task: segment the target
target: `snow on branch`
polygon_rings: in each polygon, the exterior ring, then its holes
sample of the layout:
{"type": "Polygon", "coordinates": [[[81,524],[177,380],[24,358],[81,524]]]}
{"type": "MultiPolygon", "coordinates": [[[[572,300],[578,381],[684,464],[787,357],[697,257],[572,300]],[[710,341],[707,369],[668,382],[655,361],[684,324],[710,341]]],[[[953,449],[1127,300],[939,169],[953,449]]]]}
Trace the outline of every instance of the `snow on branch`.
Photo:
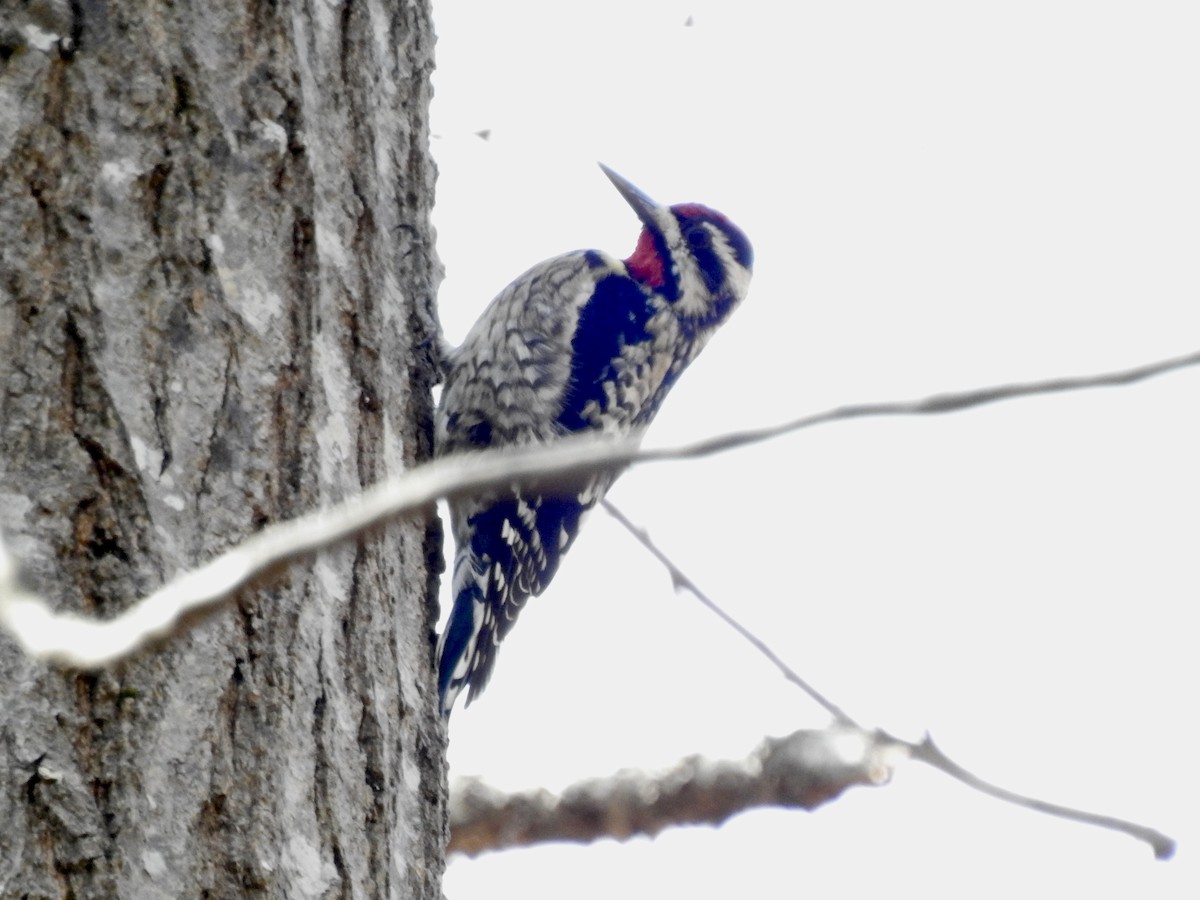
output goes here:
{"type": "Polygon", "coordinates": [[[68,666],[89,669],[115,663],[215,612],[246,586],[271,574],[291,562],[385,522],[421,512],[436,499],[518,481],[536,481],[549,485],[586,472],[622,468],[630,464],[698,458],[742,447],[829,422],[873,416],[941,414],[1017,397],[1127,384],[1200,363],[1200,352],[1117,372],[990,387],[958,393],[946,393],[914,401],[852,404],[770,427],[721,435],[675,448],[639,450],[640,434],[617,440],[589,436],[565,439],[550,446],[484,452],[436,460],[413,469],[340,505],[267,527],[218,557],[182,575],[111,619],[101,620],[68,612],[57,612],[20,584],[16,563],[0,539],[0,623],[31,656],[68,666]]]}

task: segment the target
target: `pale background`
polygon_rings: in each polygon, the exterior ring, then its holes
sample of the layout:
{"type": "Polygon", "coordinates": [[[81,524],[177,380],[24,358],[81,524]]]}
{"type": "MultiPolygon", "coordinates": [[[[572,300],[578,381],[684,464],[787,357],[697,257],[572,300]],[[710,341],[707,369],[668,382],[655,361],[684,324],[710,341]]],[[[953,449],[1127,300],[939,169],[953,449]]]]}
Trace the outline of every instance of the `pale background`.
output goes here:
{"type": "MultiPolygon", "coordinates": [[[[750,235],[758,257],[749,299],[672,393],[647,442],[657,446],[784,420],[846,402],[904,399],[995,383],[1122,368],[1200,348],[1200,7],[1193,3],[560,2],[441,0],[434,122],[444,330],[456,343],[495,292],[532,263],[573,248],[631,252],[639,223],[594,164],[602,159],[662,202],[701,201],[724,211],[750,235]]],[[[609,495],[707,589],[857,719],[916,739],[927,728],[958,762],[1011,789],[1145,823],[1180,839],[1176,860],[1162,864],[1133,839],[1001,805],[914,764],[883,789],[857,789],[817,813],[757,811],[717,829],[678,829],[653,840],[539,848],[452,862],[445,881],[448,898],[859,897],[881,892],[938,897],[1200,897],[1197,614],[1200,520],[1200,371],[1190,370],[1132,387],[1015,401],[945,417],[836,424],[716,459],[630,470],[609,495]]],[[[627,766],[660,768],[691,752],[741,757],[765,735],[824,725],[826,717],[692,600],[673,595],[667,576],[616,524],[597,511],[547,594],[533,601],[504,647],[487,694],[451,720],[451,772],[482,775],[499,787],[559,786],[627,766]]]]}

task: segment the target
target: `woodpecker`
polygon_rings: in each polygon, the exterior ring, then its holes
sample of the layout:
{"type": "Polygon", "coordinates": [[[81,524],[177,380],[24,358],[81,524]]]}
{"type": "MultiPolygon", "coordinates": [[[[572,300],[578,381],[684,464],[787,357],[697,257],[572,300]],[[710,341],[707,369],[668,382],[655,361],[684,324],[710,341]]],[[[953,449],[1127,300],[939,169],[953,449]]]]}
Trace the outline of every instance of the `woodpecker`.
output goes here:
{"type": "MultiPolygon", "coordinates": [[[[444,385],[436,421],[436,453],[441,456],[492,448],[544,444],[566,435],[589,432],[623,436],[648,425],[677,378],[746,295],[754,256],[747,237],[723,215],[701,204],[659,205],[615,172],[600,166],[643,224],[633,255],[622,261],[597,250],[580,250],[547,260],[517,278],[492,301],[460,347],[446,352],[444,385]]],[[[578,531],[583,514],[603,497],[616,475],[591,476],[568,493],[553,495],[528,487],[513,486],[450,502],[451,523],[457,549],[452,578],[453,608],[438,645],[438,683],[442,715],[448,716],[461,689],[469,686],[468,704],[481,694],[492,672],[498,648],[529,598],[545,590],[578,531]]]]}

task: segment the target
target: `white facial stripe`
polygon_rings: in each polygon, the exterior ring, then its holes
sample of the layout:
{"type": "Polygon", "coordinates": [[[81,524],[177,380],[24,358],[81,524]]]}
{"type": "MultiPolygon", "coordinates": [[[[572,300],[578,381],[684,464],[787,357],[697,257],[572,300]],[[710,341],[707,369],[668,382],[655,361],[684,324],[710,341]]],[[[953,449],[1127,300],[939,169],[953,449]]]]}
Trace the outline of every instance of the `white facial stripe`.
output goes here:
{"type": "Polygon", "coordinates": [[[738,261],[737,255],[724,230],[710,223],[705,223],[705,227],[712,233],[714,250],[722,262],[727,278],[732,284],[735,294],[739,297],[744,297],[748,290],[751,272],[738,261]]]}
{"type": "Polygon", "coordinates": [[[683,316],[696,317],[701,316],[707,309],[709,298],[709,294],[699,267],[689,253],[682,258],[683,270],[679,274],[680,298],[674,305],[675,309],[683,316]]]}
{"type": "Polygon", "coordinates": [[[654,214],[655,224],[672,256],[676,255],[684,243],[682,232],[679,222],[674,213],[667,207],[656,207],[654,214]]]}
{"type": "MultiPolygon", "coordinates": [[[[675,307],[681,315],[699,318],[707,314],[711,298],[700,268],[691,254],[686,252],[679,254],[684,270],[679,273],[681,296],[675,307]]],[[[717,225],[707,221],[700,224],[711,234],[713,251],[722,264],[727,278],[731,283],[738,297],[744,296],[748,288],[751,273],[738,262],[736,254],[724,231],[717,225]]]]}

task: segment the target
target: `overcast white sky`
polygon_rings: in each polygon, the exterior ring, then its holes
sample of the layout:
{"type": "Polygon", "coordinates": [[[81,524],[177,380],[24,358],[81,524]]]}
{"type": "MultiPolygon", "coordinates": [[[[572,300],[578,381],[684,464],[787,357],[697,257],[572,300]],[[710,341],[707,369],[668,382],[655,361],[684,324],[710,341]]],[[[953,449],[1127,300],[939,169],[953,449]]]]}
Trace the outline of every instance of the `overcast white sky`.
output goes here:
{"type": "MultiPolygon", "coordinates": [[[[637,235],[637,221],[594,164],[602,159],[662,202],[699,201],[725,211],[753,240],[758,260],[749,299],[674,390],[647,442],[664,445],[864,400],[900,399],[994,383],[1120,368],[1200,349],[1200,6],[1190,2],[634,2],[439,0],[434,152],[439,162],[437,240],[447,274],[440,300],[446,334],[456,342],[503,285],[539,259],[584,246],[627,255],[637,235]]],[[[914,765],[883,789],[855,791],[817,813],[755,811],[718,830],[690,829],[621,845],[548,847],[453,862],[444,883],[448,898],[860,896],[883,891],[946,897],[1196,897],[1200,892],[1200,766],[1196,766],[1200,504],[1200,370],[1125,388],[1017,401],[946,417],[837,424],[718,459],[630,470],[609,495],[714,595],[858,720],[916,738],[927,728],[960,763],[1012,789],[1142,822],[1179,838],[1178,858],[1162,864],[1131,839],[1005,807],[914,765]]],[[[612,522],[596,512],[548,593],[532,602],[503,648],[487,694],[451,720],[451,769],[507,787],[558,786],[627,766],[662,767],[691,752],[741,757],[765,735],[824,725],[825,717],[691,600],[673,595],[666,575],[612,522]]]]}

